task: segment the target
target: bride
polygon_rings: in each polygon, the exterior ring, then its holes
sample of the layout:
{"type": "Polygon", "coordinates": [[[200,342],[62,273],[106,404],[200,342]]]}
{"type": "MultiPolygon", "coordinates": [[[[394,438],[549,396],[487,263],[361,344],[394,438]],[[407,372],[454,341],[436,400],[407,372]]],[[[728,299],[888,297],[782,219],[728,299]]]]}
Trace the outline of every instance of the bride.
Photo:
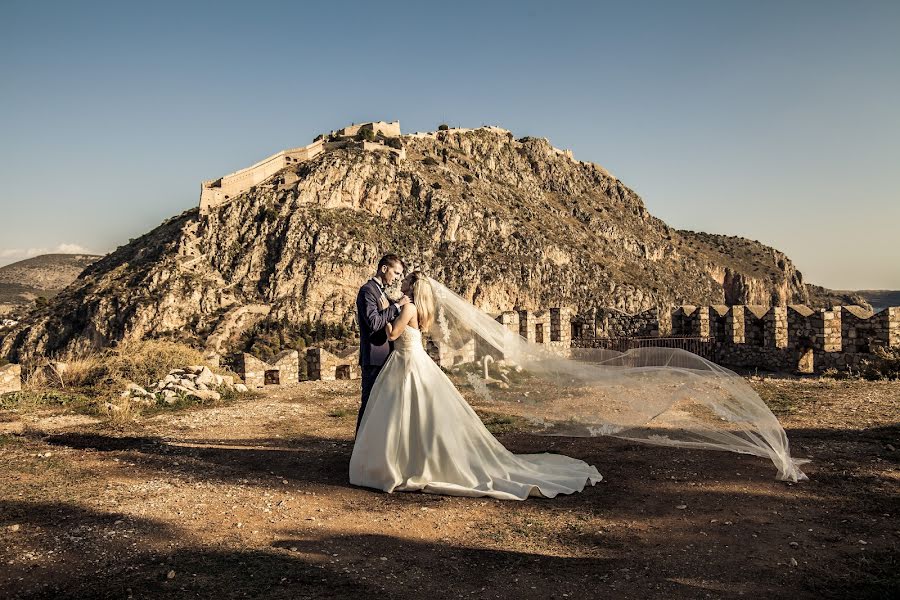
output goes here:
{"type": "Polygon", "coordinates": [[[350,462],[350,483],[386,491],[418,491],[459,496],[489,496],[501,499],[523,500],[530,496],[553,498],[559,494],[570,494],[603,480],[596,468],[580,460],[556,454],[512,454],[490,433],[447,376],[427,353],[423,345],[422,332],[429,329],[435,318],[434,289],[422,272],[414,271],[402,281],[402,292],[412,300],[387,327],[388,338],[394,342],[394,348],[374,383],[357,435],[350,462]]]}

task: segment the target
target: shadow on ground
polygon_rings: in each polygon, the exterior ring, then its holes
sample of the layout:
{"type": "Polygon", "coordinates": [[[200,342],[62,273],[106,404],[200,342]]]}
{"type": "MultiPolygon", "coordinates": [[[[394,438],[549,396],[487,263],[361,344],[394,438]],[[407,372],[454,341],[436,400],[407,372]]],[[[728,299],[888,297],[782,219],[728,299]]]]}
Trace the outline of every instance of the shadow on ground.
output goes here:
{"type": "MultiPolygon", "coordinates": [[[[485,543],[470,548],[452,540],[432,542],[384,534],[351,532],[312,537],[286,529],[267,549],[237,550],[232,547],[193,546],[181,532],[164,523],[131,518],[74,505],[6,501],[0,504],[0,525],[16,521],[37,528],[45,551],[54,549],[54,538],[74,535],[82,552],[60,556],[40,573],[21,567],[5,576],[4,588],[26,598],[117,597],[211,597],[231,598],[482,597],[650,597],[688,598],[756,596],[802,598],[881,598],[900,588],[897,565],[898,539],[892,517],[898,513],[896,481],[878,476],[878,471],[897,467],[898,453],[885,448],[897,442],[900,426],[859,430],[801,429],[788,431],[795,457],[814,456],[807,468],[811,480],[794,486],[774,480],[775,466],[756,457],[709,451],[677,450],[607,438],[548,438],[516,432],[497,437],[517,454],[548,451],[574,455],[598,466],[606,481],[573,496],[493,504],[501,522],[479,523],[485,543]],[[506,542],[527,543],[530,535],[551,547],[567,549],[566,555],[503,549],[506,542]],[[585,525],[541,528],[541,521],[575,514],[585,525]],[[116,520],[127,529],[126,538],[114,533],[116,520]]],[[[200,440],[111,435],[104,433],[70,433],[35,437],[54,446],[85,450],[135,461],[134,475],[156,477],[163,473],[216,482],[271,486],[275,476],[303,489],[327,489],[347,510],[387,516],[401,508],[437,505],[443,498],[425,494],[385,494],[348,485],[347,470],[352,445],[345,440],[303,436],[291,438],[200,440]]],[[[481,499],[453,499],[465,508],[481,499]]]]}

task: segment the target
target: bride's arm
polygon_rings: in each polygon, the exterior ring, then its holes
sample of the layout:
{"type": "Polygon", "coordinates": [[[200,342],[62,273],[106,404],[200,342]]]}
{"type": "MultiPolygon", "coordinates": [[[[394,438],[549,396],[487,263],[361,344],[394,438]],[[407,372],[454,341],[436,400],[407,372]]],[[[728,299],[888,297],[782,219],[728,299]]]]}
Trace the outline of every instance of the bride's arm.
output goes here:
{"type": "Polygon", "coordinates": [[[386,328],[387,336],[390,341],[394,341],[400,336],[407,326],[412,317],[416,312],[416,306],[412,303],[408,303],[402,307],[400,315],[392,322],[387,324],[386,328]]]}

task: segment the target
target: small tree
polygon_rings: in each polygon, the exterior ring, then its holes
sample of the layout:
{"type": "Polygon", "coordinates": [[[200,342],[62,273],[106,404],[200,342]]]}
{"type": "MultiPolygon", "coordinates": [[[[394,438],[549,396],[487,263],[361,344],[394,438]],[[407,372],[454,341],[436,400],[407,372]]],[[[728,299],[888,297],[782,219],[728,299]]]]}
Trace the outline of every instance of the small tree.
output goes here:
{"type": "Polygon", "coordinates": [[[357,140],[362,141],[372,142],[376,141],[376,137],[374,132],[370,129],[360,129],[357,134],[357,140]]]}
{"type": "Polygon", "coordinates": [[[441,124],[438,126],[438,130],[440,131],[444,131],[449,130],[449,126],[446,124],[441,124]]]}

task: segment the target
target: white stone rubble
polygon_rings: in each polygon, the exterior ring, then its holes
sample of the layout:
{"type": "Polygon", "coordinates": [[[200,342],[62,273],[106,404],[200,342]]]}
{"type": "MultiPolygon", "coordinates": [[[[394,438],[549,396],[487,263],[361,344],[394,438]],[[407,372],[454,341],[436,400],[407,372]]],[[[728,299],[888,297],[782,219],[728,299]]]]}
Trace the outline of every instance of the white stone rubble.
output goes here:
{"type": "Polygon", "coordinates": [[[177,401],[179,396],[183,396],[203,401],[210,400],[219,400],[221,396],[220,390],[233,390],[240,393],[248,393],[248,388],[242,383],[234,384],[234,377],[215,374],[208,367],[200,365],[193,365],[180,369],[173,369],[161,380],[145,389],[134,383],[129,383],[121,395],[124,398],[130,398],[140,404],[151,406],[159,402],[172,405],[177,401]]]}

